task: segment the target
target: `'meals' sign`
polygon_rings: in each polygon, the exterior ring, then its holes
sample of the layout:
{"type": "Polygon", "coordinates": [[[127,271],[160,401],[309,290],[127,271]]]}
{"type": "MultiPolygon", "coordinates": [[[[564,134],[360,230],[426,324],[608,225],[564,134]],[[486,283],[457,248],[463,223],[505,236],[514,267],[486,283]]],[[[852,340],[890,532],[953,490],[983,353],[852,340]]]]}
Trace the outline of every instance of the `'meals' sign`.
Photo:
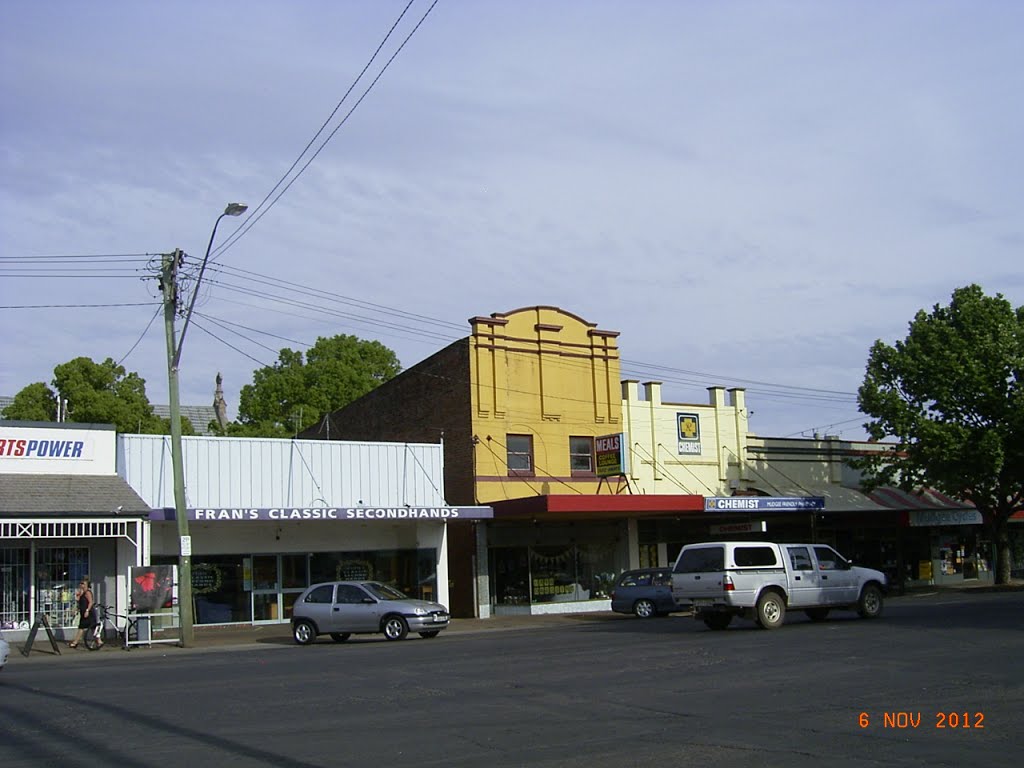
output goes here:
{"type": "Polygon", "coordinates": [[[625,451],[625,441],[623,432],[609,435],[597,437],[594,440],[596,467],[596,476],[601,477],[606,477],[624,475],[627,471],[627,461],[625,451]]]}
{"type": "Polygon", "coordinates": [[[825,506],[825,497],[771,497],[749,496],[735,496],[731,497],[706,497],[705,502],[705,511],[779,511],[822,510],[825,506]]]}

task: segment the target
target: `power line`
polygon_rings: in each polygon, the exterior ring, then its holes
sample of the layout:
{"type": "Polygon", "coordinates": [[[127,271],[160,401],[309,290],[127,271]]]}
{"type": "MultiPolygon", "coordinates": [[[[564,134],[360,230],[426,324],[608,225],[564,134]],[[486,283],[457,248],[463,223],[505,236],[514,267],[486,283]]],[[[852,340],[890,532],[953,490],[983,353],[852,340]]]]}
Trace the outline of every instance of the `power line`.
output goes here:
{"type": "Polygon", "coordinates": [[[305,163],[267,205],[267,200],[281,185],[325,128],[370,66],[414,1],[410,0],[367,64],[354,81],[346,93],[317,133],[282,178],[258,206],[259,212],[254,210],[227,239],[214,252],[210,262],[213,263],[248,232],[277,202],[301,176],[360,105],[431,12],[439,0],[435,0],[374,78],[356,102],[305,163]]]}
{"type": "Polygon", "coordinates": [[[141,342],[150,329],[157,316],[161,313],[162,305],[158,305],[153,315],[140,336],[128,351],[117,362],[117,366],[124,362],[141,342]]]}
{"type": "Polygon", "coordinates": [[[261,366],[268,368],[273,366],[267,364],[260,360],[252,356],[235,346],[226,341],[194,321],[191,323],[197,327],[197,328],[221,343],[261,366]]]}
{"type": "Polygon", "coordinates": [[[152,306],[152,302],[140,302],[138,303],[119,303],[97,304],[50,304],[28,305],[0,305],[0,309],[31,309],[54,308],[106,308],[127,307],[152,306]]]}

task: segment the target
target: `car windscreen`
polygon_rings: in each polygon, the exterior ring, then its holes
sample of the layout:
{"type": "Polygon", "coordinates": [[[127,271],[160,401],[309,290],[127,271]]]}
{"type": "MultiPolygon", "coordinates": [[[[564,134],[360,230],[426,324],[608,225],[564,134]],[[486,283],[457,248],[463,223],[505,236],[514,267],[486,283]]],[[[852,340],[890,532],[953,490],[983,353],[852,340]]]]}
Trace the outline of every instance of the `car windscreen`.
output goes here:
{"type": "Polygon", "coordinates": [[[362,586],[375,597],[380,600],[399,600],[408,599],[408,597],[400,591],[388,585],[379,583],[367,583],[362,586]]]}

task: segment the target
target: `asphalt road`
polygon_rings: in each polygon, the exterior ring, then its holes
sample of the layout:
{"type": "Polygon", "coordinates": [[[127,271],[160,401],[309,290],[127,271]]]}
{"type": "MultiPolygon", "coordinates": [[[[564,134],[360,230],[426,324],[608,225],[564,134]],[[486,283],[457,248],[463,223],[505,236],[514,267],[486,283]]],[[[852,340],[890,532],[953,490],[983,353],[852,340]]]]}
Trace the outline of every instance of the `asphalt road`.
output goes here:
{"type": "Polygon", "coordinates": [[[712,632],[683,615],[648,621],[612,615],[545,628],[459,634],[393,643],[371,637],[337,645],[325,640],[307,648],[283,643],[197,653],[170,650],[106,655],[102,662],[12,664],[0,674],[0,765],[10,768],[46,765],[193,766],[488,766],[797,766],[1020,766],[1024,756],[1024,592],[1002,594],[915,596],[891,600],[882,619],[867,622],[845,613],[820,624],[792,615],[779,631],[762,631],[743,621],[724,632],[712,632]]]}

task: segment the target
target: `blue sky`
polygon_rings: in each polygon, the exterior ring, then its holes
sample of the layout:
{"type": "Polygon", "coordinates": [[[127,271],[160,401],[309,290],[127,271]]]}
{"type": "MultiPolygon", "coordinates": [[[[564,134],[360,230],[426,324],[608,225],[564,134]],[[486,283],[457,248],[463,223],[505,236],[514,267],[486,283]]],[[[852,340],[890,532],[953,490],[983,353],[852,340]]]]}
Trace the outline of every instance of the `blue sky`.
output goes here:
{"type": "MultiPolygon", "coordinates": [[[[181,375],[183,403],[209,404],[219,370],[233,411],[240,387],[283,346],[302,350],[318,336],[342,333],[377,339],[395,350],[406,368],[468,332],[467,318],[539,304],[557,305],[620,335],[624,377],[663,380],[666,401],[705,402],[707,385],[747,386],[752,430],[775,437],[820,431],[862,437],[854,398],[872,342],[901,340],[915,311],[948,301],[954,288],[974,282],[1023,305],[1024,106],[1020,42],[1024,5],[1014,2],[506,2],[439,0],[378,82],[301,175],[260,219],[223,219],[217,245],[248,221],[252,228],[216,256],[185,346],[181,375]]],[[[0,313],[6,327],[0,395],[52,378],[54,366],[79,355],[114,359],[143,376],[152,402],[166,402],[166,356],[161,318],[154,320],[157,287],[145,262],[39,257],[156,254],[179,247],[201,260],[214,222],[228,201],[259,205],[325,122],[408,2],[186,2],[4,3],[0,9],[0,313]],[[70,304],[137,304],[83,309],[70,304]]],[[[337,126],[432,3],[416,0],[314,148],[337,126]]]]}

